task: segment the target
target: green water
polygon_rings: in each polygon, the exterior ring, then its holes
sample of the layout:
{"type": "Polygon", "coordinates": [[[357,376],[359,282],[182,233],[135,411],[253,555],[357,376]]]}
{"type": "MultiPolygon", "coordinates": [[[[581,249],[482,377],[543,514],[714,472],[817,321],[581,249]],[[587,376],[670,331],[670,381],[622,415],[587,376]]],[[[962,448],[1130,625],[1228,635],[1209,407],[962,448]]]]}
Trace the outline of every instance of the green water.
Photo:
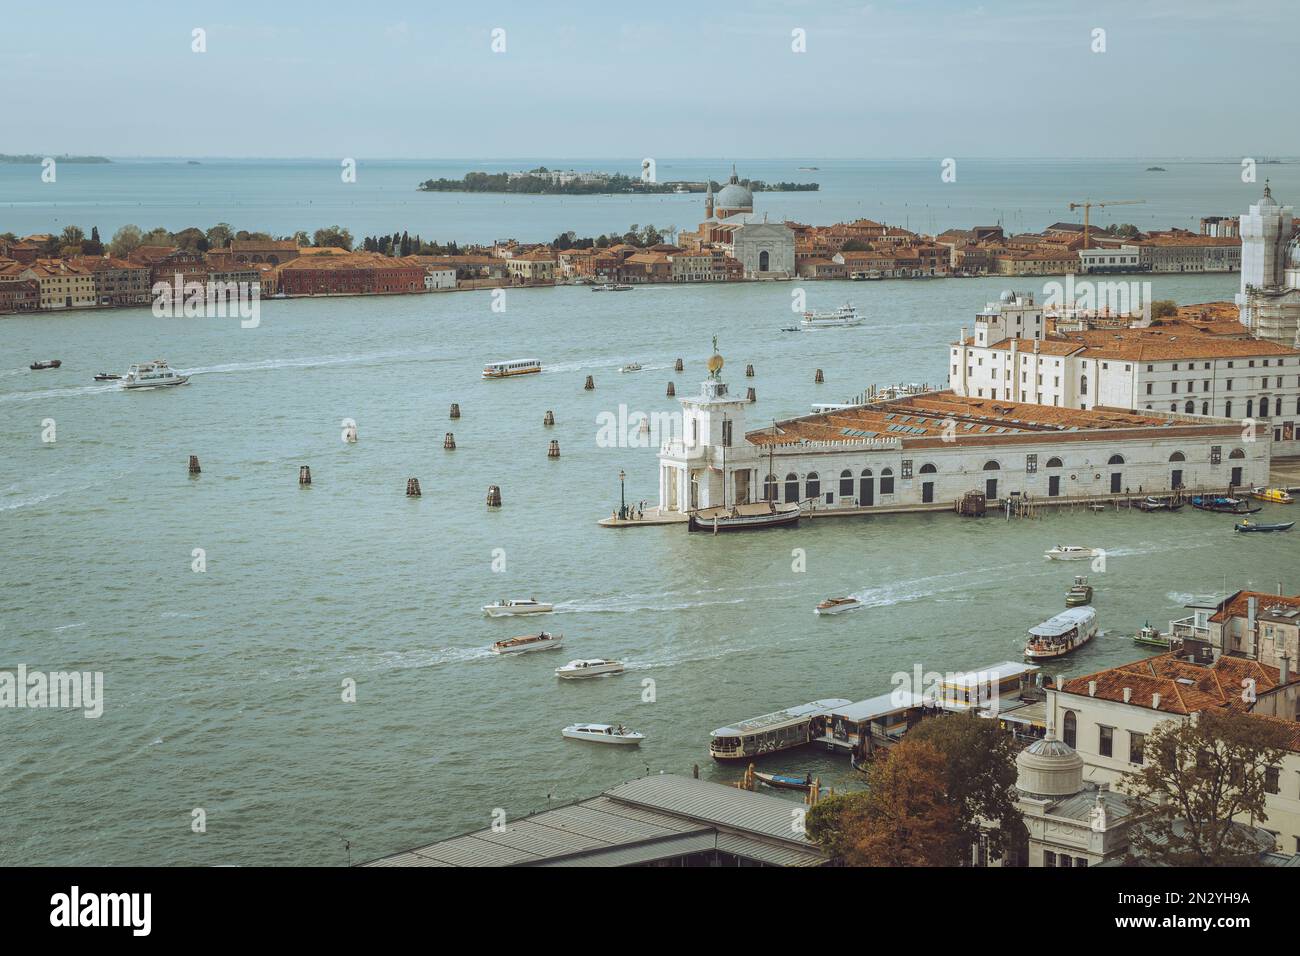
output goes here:
{"type": "MultiPolygon", "coordinates": [[[[107,702],[99,720],[68,711],[0,710],[0,864],[340,864],[381,854],[489,824],[495,807],[514,816],[661,769],[729,780],[741,771],[707,760],[708,731],[728,722],[819,697],[865,698],[888,690],[894,671],[964,669],[1018,657],[1025,628],[1060,610],[1075,566],[1045,562],[1041,551],[1061,541],[1107,548],[1107,572],[1092,575],[1103,636],[1058,668],[1076,674],[1142,656],[1126,636],[1147,621],[1163,625],[1193,593],[1242,587],[1300,589],[1295,535],[1234,535],[1224,516],[1063,513],[1028,522],[962,521],[946,514],[814,521],[792,529],[742,536],[690,536],[680,527],[609,531],[594,523],[617,505],[622,468],[630,501],[657,495],[654,450],[597,447],[598,413],[672,409],[665,383],[694,394],[716,333],[733,388],[758,389],[751,427],[852,395],[868,384],[941,379],[947,342],[1006,281],[808,284],[812,307],[832,307],[849,296],[870,318],[863,328],[790,335],[789,284],[640,289],[614,296],[574,288],[510,291],[504,315],[482,294],[265,302],[259,329],[222,319],[155,320],[147,310],[0,319],[0,668],[102,670],[107,702]],[[546,627],[566,634],[564,651],[499,660],[486,647],[535,624],[484,619],[479,607],[501,596],[535,596],[558,604],[546,627]],[[158,355],[194,375],[186,388],[128,394],[90,381],[93,373],[158,355]],[[582,720],[623,721],[649,738],[631,753],[562,740],[561,727],[582,720]],[[578,684],[557,682],[551,670],[574,655],[622,658],[626,675],[578,684]],[[545,374],[495,383],[478,378],[485,360],[536,356],[545,374]],[[814,618],[818,599],[854,591],[869,608],[840,618],[814,618]],[[29,373],[30,360],[58,357],[61,370],[29,373]],[[358,422],[358,444],[340,441],[342,419],[358,422]],[[501,486],[504,507],[484,507],[489,484],[501,486]],[[421,478],[422,499],[403,497],[409,476],[421,478]],[[207,833],[191,832],[193,809],[206,811],[207,833]],[[792,572],[792,549],[806,550],[807,572],[792,572]],[[297,487],[298,465],[312,466],[313,487],[297,487]],[[193,549],[206,550],[207,571],[191,571],[193,549]],[[43,420],[55,420],[57,441],[41,442],[43,420]],[[200,456],[202,476],[186,475],[188,455],[200,456]],[[356,681],[356,703],[341,700],[346,680],[356,681]],[[630,360],[647,366],[639,375],[617,373],[630,360]],[[549,440],[559,440],[562,458],[546,459],[549,440]],[[443,451],[444,432],[454,431],[458,449],[443,451]]],[[[1230,296],[1235,276],[1154,278],[1156,296],[1194,302],[1230,296]]],[[[812,753],[785,753],[767,766],[848,780],[847,765],[812,753]]]]}

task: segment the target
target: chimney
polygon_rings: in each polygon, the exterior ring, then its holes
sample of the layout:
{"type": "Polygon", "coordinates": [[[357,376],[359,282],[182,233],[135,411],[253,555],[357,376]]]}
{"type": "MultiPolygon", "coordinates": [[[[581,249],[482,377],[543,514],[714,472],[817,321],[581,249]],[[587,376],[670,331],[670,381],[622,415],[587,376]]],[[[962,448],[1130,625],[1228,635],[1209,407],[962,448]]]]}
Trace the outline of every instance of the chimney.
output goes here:
{"type": "Polygon", "coordinates": [[[1161,695],[1158,693],[1152,693],[1152,704],[1151,702],[1152,709],[1158,710],[1160,705],[1161,699],[1161,695]]]}
{"type": "Polygon", "coordinates": [[[1284,685],[1289,682],[1291,676],[1290,665],[1290,657],[1284,652],[1279,658],[1279,668],[1280,672],[1279,683],[1284,685]]]}
{"type": "Polygon", "coordinates": [[[1089,697],[1095,698],[1097,690],[1097,681],[1091,679],[1088,683],[1088,691],[1089,697]]]}
{"type": "Polygon", "coordinates": [[[1123,687],[1123,701],[1130,704],[1132,696],[1132,689],[1129,687],[1123,687]]]}

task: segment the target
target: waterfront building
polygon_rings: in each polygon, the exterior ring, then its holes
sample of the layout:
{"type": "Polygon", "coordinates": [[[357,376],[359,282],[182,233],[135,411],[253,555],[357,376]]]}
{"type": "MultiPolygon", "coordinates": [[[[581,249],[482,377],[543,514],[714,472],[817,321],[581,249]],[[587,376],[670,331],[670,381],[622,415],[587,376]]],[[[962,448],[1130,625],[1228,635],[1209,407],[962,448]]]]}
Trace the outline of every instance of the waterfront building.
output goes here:
{"type": "Polygon", "coordinates": [[[1150,232],[1130,242],[1139,250],[1139,271],[1158,273],[1208,272],[1235,272],[1241,269],[1242,243],[1238,237],[1217,237],[1176,229],[1166,231],[1150,232]]]}
{"type": "MultiPolygon", "coordinates": [[[[1300,665],[1300,595],[1288,597],[1284,595],[1242,590],[1237,592],[1219,603],[1205,621],[1201,635],[1195,635],[1217,655],[1228,655],[1253,659],[1267,666],[1287,671],[1300,665]]],[[[1283,707],[1269,706],[1265,711],[1276,716],[1300,720],[1300,709],[1285,701],[1283,707]]]]}
{"type": "Polygon", "coordinates": [[[94,276],[89,270],[70,262],[60,259],[37,259],[20,274],[20,278],[38,281],[40,292],[39,308],[43,310],[57,310],[73,308],[90,308],[97,304],[94,276]]]}
{"type": "Polygon", "coordinates": [[[544,247],[510,255],[507,260],[508,273],[513,283],[527,285],[553,283],[556,277],[557,265],[555,254],[548,247],[544,247]]]}
{"type": "Polygon", "coordinates": [[[1138,246],[1126,243],[1118,247],[1096,247],[1089,249],[1079,249],[1077,253],[1079,260],[1079,272],[1084,273],[1100,274],[1113,273],[1130,273],[1143,271],[1142,251],[1138,246]]]}
{"type": "Polygon", "coordinates": [[[40,308],[40,282],[35,279],[16,279],[12,281],[0,281],[0,314],[35,311],[40,308]]]}
{"type": "Polygon", "coordinates": [[[1277,848],[1288,853],[1300,852],[1300,724],[1296,707],[1300,694],[1300,682],[1287,667],[1271,667],[1254,660],[1228,655],[1219,656],[1209,663],[1201,663],[1169,653],[1067,680],[1049,688],[1047,709],[1052,725],[1059,728],[1062,741],[1076,749],[1084,764],[1083,777],[1094,784],[1120,785],[1126,772],[1138,770],[1145,764],[1144,745],[1147,736],[1164,720],[1194,720],[1202,710],[1233,711],[1289,729],[1291,742],[1281,765],[1268,772],[1267,822],[1243,820],[1263,827],[1272,834],[1277,848]]]}
{"type": "Polygon", "coordinates": [[[1291,346],[1300,345],[1300,237],[1295,236],[1295,224],[1292,206],[1280,206],[1272,196],[1267,180],[1260,202],[1249,205],[1249,212],[1240,217],[1241,257],[1241,286],[1236,298],[1241,323],[1258,338],[1291,346]]]}
{"type": "Polygon", "coordinates": [[[301,254],[298,244],[293,240],[237,240],[231,240],[227,249],[221,250],[229,253],[237,263],[266,263],[277,265],[293,260],[301,254]]]}
{"type": "Polygon", "coordinates": [[[451,290],[456,288],[456,270],[453,266],[433,265],[425,266],[424,287],[427,291],[451,290]]]}
{"type": "Polygon", "coordinates": [[[1030,293],[1008,291],[977,314],[972,336],[963,328],[959,340],[949,345],[949,387],[959,396],[1026,402],[1076,409],[1107,407],[1174,415],[1256,420],[1256,429],[1272,433],[1275,455],[1300,454],[1300,350],[1272,342],[1203,332],[1194,321],[1162,320],[1162,324],[1132,327],[1117,315],[1107,323],[1055,321],[1030,293]]]}
{"type": "Polygon", "coordinates": [[[584,799],[467,834],[383,857],[363,865],[394,867],[503,866],[693,867],[746,866],[822,866],[830,862],[828,854],[811,842],[800,827],[791,824],[800,815],[801,805],[790,800],[684,776],[660,773],[621,784],[593,798],[584,799]]]}
{"type": "Polygon", "coordinates": [[[1045,499],[1107,494],[1154,494],[1179,489],[1217,489],[1268,482],[1272,437],[1268,430],[1245,442],[1239,421],[1169,412],[1139,412],[1118,408],[1083,409],[959,395],[951,391],[921,393],[845,407],[746,431],[748,402],[731,395],[721,378],[719,366],[697,396],[682,398],[682,433],[662,443],[659,454],[659,508],[666,512],[688,513],[692,510],[767,500],[802,503],[815,514],[839,511],[944,508],[974,489],[991,500],[1025,495],[1045,499]]]}
{"type": "Polygon", "coordinates": [[[705,196],[705,220],[695,232],[683,233],[680,237],[683,247],[689,250],[699,250],[709,247],[721,248],[740,264],[740,275],[746,279],[788,279],[796,275],[795,232],[787,225],[754,218],[754,200],[751,190],[740,183],[734,167],[728,183],[714,196],[710,185],[705,196]]]}

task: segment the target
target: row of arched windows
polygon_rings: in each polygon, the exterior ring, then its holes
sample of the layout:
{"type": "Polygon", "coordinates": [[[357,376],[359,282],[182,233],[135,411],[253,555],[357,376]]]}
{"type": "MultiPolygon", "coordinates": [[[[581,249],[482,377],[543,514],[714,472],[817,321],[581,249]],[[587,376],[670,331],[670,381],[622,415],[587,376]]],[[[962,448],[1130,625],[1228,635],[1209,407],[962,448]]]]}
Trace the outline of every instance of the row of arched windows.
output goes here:
{"type": "MultiPolygon", "coordinates": [[[[776,501],[779,497],[788,502],[818,498],[822,495],[820,475],[814,471],[807,474],[802,481],[801,495],[801,481],[797,473],[789,472],[782,481],[770,473],[764,481],[764,499],[776,501]]],[[[864,469],[856,478],[852,470],[846,469],[839,474],[838,491],[841,498],[854,496],[856,489],[862,501],[873,500],[876,477],[872,469],[864,469]],[[860,480],[861,485],[854,489],[860,480]]],[[[878,478],[880,495],[890,495],[895,493],[895,476],[892,467],[881,468],[878,478]]],[[[929,462],[921,466],[920,475],[937,474],[937,467],[929,462]]]]}

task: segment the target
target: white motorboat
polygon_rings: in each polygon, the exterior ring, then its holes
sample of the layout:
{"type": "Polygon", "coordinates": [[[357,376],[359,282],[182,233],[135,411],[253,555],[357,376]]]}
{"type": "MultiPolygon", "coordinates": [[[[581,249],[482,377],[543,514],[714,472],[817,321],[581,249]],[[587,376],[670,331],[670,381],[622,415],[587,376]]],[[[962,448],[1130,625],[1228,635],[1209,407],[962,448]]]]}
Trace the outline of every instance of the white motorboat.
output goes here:
{"type": "Polygon", "coordinates": [[[852,304],[846,304],[830,312],[804,312],[801,321],[801,328],[806,329],[849,327],[860,325],[863,319],[852,304]]]}
{"type": "Polygon", "coordinates": [[[483,612],[491,617],[511,616],[544,613],[549,613],[553,611],[553,605],[536,601],[535,599],[519,599],[503,600],[482,607],[483,612]]]}
{"type": "Polygon", "coordinates": [[[1045,557],[1052,560],[1083,560],[1095,558],[1102,553],[1102,549],[1071,545],[1063,546],[1059,545],[1045,552],[1045,557]]]}
{"type": "Polygon", "coordinates": [[[1081,606],[1068,609],[1029,630],[1029,639],[1025,645],[1024,656],[1031,661],[1059,657],[1069,653],[1091,640],[1097,634],[1096,611],[1092,606],[1081,606]]]}
{"type": "Polygon", "coordinates": [[[492,652],[499,655],[515,654],[554,649],[562,645],[563,639],[563,634],[553,634],[543,631],[537,634],[520,636],[496,642],[491,646],[492,652]]]}
{"type": "Polygon", "coordinates": [[[643,734],[631,731],[621,725],[612,725],[593,723],[580,723],[568,726],[562,730],[562,735],[567,738],[615,745],[634,746],[639,745],[645,738],[643,734]]]}
{"type": "Polygon", "coordinates": [[[851,597],[845,597],[829,598],[819,603],[816,607],[814,613],[820,616],[837,614],[866,606],[859,599],[851,597]]]}
{"type": "Polygon", "coordinates": [[[121,387],[125,389],[154,388],[188,384],[189,376],[180,375],[170,368],[166,361],[159,359],[153,361],[134,364],[120,380],[121,387]]]}
{"type": "Polygon", "coordinates": [[[624,672],[624,666],[622,662],[600,659],[578,659],[571,661],[555,670],[556,676],[562,679],[585,679],[603,676],[620,674],[624,672]]]}
{"type": "Polygon", "coordinates": [[[641,371],[644,367],[638,363],[631,363],[620,368],[620,372],[624,373],[641,371]]]}

